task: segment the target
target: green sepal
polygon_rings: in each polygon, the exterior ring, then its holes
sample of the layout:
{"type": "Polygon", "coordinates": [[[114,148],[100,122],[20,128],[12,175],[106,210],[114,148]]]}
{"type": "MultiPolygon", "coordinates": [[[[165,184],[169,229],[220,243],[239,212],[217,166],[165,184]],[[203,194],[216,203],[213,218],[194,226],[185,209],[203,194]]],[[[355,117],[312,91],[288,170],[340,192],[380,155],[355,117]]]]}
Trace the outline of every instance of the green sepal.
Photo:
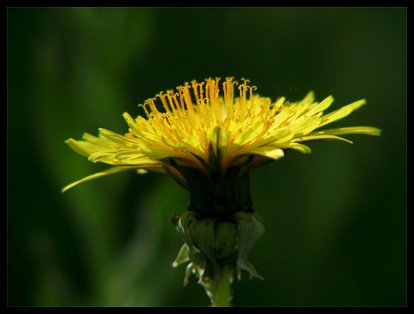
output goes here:
{"type": "Polygon", "coordinates": [[[188,285],[189,281],[189,280],[191,273],[194,273],[194,270],[193,263],[189,263],[186,268],[184,280],[184,287],[188,285]]]}
{"type": "Polygon", "coordinates": [[[191,250],[191,246],[194,246],[193,242],[191,238],[190,231],[191,227],[197,222],[198,216],[195,212],[189,211],[182,213],[177,225],[177,229],[184,241],[189,247],[190,251],[191,250]]]}
{"type": "Polygon", "coordinates": [[[200,283],[207,272],[207,268],[209,265],[206,258],[202,252],[197,248],[194,245],[189,251],[189,257],[192,262],[193,268],[193,272],[197,273],[197,277],[199,278],[200,283]]]}
{"type": "Polygon", "coordinates": [[[216,260],[214,252],[215,234],[215,220],[206,218],[202,219],[199,219],[196,224],[191,227],[190,234],[191,238],[194,244],[204,255],[208,260],[209,262],[216,263],[216,260]]]}
{"type": "Polygon", "coordinates": [[[236,253],[238,233],[238,228],[234,221],[225,221],[216,223],[215,232],[214,251],[215,259],[221,262],[225,262],[232,258],[236,253]]]}
{"type": "Polygon", "coordinates": [[[235,220],[238,226],[239,230],[239,235],[238,233],[239,240],[238,247],[239,251],[237,261],[237,266],[240,268],[249,272],[251,278],[254,277],[261,279],[263,278],[256,270],[253,265],[248,262],[247,257],[250,250],[264,232],[264,227],[256,213],[252,213],[238,212],[232,216],[235,220]]]}
{"type": "MultiPolygon", "coordinates": [[[[207,263],[207,261],[204,255],[201,251],[193,237],[192,229],[197,229],[196,226],[199,220],[198,218],[199,216],[196,212],[189,211],[182,214],[179,220],[177,225],[177,229],[184,241],[187,249],[183,249],[187,252],[182,252],[183,254],[187,254],[188,258],[192,263],[191,268],[193,272],[197,272],[200,278],[204,274],[207,263]]],[[[178,255],[180,256],[181,250],[178,255]]]]}
{"type": "Polygon", "coordinates": [[[181,264],[186,262],[190,260],[189,255],[189,248],[187,244],[183,244],[180,249],[175,260],[173,262],[172,266],[175,267],[179,266],[181,264]]]}

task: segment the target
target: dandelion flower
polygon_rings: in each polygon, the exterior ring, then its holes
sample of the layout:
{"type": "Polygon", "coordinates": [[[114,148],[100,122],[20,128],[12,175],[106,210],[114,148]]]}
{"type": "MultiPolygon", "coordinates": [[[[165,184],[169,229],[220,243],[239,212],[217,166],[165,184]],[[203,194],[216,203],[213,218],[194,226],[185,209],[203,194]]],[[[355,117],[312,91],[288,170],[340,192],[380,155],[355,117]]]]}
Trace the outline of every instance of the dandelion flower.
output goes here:
{"type": "Polygon", "coordinates": [[[365,104],[365,100],[361,99],[329,113],[325,113],[334,100],[331,95],[319,102],[315,101],[313,92],[309,92],[301,101],[289,102],[282,96],[275,101],[255,93],[257,87],[249,85],[249,80],[242,79],[241,84],[229,77],[221,83],[219,78],[209,78],[202,82],[192,81],[167,92],[161,92],[141,105],[146,115],[134,118],[128,113],[122,114],[129,128],[127,133],[123,135],[101,128],[98,137],[85,133],[82,140],[67,139],[66,143],[78,153],[87,157],[90,161],[104,163],[115,166],[107,170],[89,176],[64,187],[65,191],[80,183],[114,173],[131,170],[141,173],[152,171],[168,174],[189,191],[190,199],[188,210],[177,219],[177,228],[185,243],[175,261],[174,266],[188,261],[185,283],[193,272],[205,288],[214,305],[226,304],[230,298],[228,286],[233,280],[234,273],[240,276],[240,269],[248,271],[252,276],[261,277],[247,260],[247,253],[264,231],[260,217],[254,211],[250,195],[249,178],[250,169],[270,161],[282,158],[289,149],[304,153],[311,153],[311,148],[303,143],[322,140],[352,142],[341,136],[352,134],[380,135],[380,130],[374,127],[358,126],[324,129],[326,125],[345,117],[365,104]]]}

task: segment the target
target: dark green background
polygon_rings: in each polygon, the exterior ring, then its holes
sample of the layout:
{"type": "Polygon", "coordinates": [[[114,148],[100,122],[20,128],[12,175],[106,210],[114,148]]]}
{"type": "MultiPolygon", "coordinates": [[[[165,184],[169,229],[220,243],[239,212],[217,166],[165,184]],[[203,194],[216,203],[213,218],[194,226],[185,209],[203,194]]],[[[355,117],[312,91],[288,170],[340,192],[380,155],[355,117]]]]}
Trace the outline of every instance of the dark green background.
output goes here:
{"type": "Polygon", "coordinates": [[[90,8],[8,8],[8,305],[208,305],[208,298],[193,278],[189,287],[182,288],[184,268],[172,269],[171,264],[182,242],[169,219],[175,213],[185,210],[187,193],[168,177],[156,174],[139,175],[124,173],[83,184],[64,194],[59,191],[66,184],[108,167],[90,163],[63,143],[69,137],[80,138],[83,132],[95,134],[100,126],[123,134],[128,129],[121,115],[125,111],[138,115],[137,104],[161,91],[193,79],[201,80],[210,76],[249,78],[261,94],[275,99],[283,95],[292,100],[301,99],[311,88],[319,101],[331,94],[335,97],[334,109],[364,97],[369,104],[334,126],[372,125],[383,129],[382,137],[348,136],[356,143],[322,142],[309,144],[313,150],[311,156],[289,151],[283,159],[252,171],[252,191],[256,208],[264,220],[266,232],[251,252],[250,259],[265,280],[250,280],[245,273],[242,281],[234,283],[235,305],[298,306],[385,306],[406,305],[406,8],[220,8],[214,9],[90,8]]]}

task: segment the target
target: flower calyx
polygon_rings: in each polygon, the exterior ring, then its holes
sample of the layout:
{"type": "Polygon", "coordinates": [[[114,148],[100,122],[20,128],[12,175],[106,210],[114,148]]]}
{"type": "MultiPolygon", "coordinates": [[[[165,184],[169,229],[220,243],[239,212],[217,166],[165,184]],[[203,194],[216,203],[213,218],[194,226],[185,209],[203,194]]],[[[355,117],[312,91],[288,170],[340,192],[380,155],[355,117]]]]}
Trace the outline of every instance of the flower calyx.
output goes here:
{"type": "Polygon", "coordinates": [[[226,280],[228,284],[232,284],[235,273],[240,280],[242,270],[248,271],[251,277],[262,278],[251,264],[247,260],[249,251],[264,232],[264,228],[260,218],[256,212],[237,212],[224,219],[220,218],[202,217],[198,212],[188,211],[181,215],[177,224],[177,229],[185,242],[181,248],[178,255],[173,264],[174,268],[183,263],[188,262],[186,273],[184,281],[184,285],[188,285],[189,277],[192,273],[198,278],[198,282],[204,286],[214,305],[216,293],[222,281],[226,280]]]}

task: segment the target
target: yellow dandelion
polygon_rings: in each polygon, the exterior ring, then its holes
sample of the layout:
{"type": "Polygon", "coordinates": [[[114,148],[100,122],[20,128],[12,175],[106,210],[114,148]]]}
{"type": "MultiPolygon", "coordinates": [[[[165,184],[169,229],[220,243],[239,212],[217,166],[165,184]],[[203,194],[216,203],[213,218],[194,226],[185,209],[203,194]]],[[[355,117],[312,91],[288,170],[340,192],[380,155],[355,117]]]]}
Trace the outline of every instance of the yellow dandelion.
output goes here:
{"type": "Polygon", "coordinates": [[[283,96],[274,102],[269,98],[255,94],[256,86],[250,86],[248,80],[243,79],[241,84],[229,77],[220,85],[220,78],[208,79],[200,83],[194,81],[157,95],[141,105],[146,115],[134,119],[127,112],[123,115],[129,127],[128,133],[123,135],[101,128],[98,137],[85,133],[82,140],[70,139],[66,141],[72,149],[94,162],[100,162],[116,166],[104,171],[89,176],[64,187],[65,191],[80,183],[107,175],[132,169],[140,173],[151,171],[167,173],[188,190],[190,199],[186,212],[174,216],[176,227],[184,242],[173,264],[174,268],[183,263],[188,263],[184,283],[188,282],[190,274],[194,274],[205,289],[213,305],[229,305],[232,298],[230,286],[236,274],[240,280],[241,270],[247,271],[251,277],[262,278],[247,259],[248,252],[265,231],[260,217],[254,210],[250,193],[249,170],[266,162],[282,158],[287,150],[295,150],[304,153],[310,153],[311,149],[303,143],[316,140],[333,140],[353,143],[341,135],[354,134],[380,135],[380,130],[374,127],[360,126],[325,129],[320,128],[345,117],[365,104],[364,98],[329,113],[324,113],[334,101],[331,95],[319,102],[315,102],[313,92],[309,92],[301,101],[290,103],[283,96]]]}
{"type": "Polygon", "coordinates": [[[85,133],[82,140],[67,139],[66,143],[74,150],[94,162],[100,162],[116,166],[108,170],[94,174],[64,187],[65,191],[80,183],[107,175],[128,170],[137,170],[139,174],[151,171],[169,173],[184,186],[188,186],[188,182],[176,169],[175,165],[198,168],[207,174],[211,168],[213,160],[219,164],[221,170],[225,171],[232,166],[244,164],[249,158],[247,169],[270,160],[276,160],[283,157],[286,150],[294,150],[304,153],[310,153],[311,149],[302,143],[317,140],[334,140],[353,143],[339,135],[356,134],[379,135],[381,131],[376,127],[359,126],[320,130],[324,126],[343,118],[366,103],[363,98],[327,114],[323,113],[335,101],[331,95],[319,102],[315,101],[313,92],[309,92],[301,101],[290,103],[282,96],[274,102],[269,98],[255,94],[256,86],[250,86],[248,80],[243,79],[241,84],[229,77],[220,85],[220,78],[213,79],[209,78],[200,83],[194,81],[157,95],[140,106],[144,109],[146,117],[139,116],[135,119],[127,113],[122,114],[129,127],[129,132],[122,135],[100,127],[98,137],[85,133]]]}

